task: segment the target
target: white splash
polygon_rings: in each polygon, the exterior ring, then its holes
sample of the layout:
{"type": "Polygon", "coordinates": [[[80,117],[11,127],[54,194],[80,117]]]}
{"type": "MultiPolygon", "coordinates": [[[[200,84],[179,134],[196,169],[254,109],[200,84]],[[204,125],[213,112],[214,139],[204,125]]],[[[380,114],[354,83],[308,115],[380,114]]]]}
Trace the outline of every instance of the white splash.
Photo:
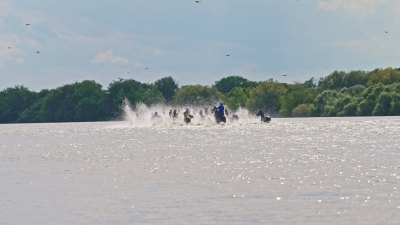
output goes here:
{"type": "MultiPolygon", "coordinates": [[[[213,106],[205,106],[201,107],[187,106],[155,105],[149,107],[144,104],[140,103],[134,106],[130,105],[129,101],[125,100],[122,108],[124,112],[123,120],[129,123],[129,126],[138,127],[165,126],[181,126],[185,125],[194,126],[212,126],[217,124],[212,110],[213,106]],[[184,118],[184,112],[189,111],[189,115],[193,116],[190,123],[185,123],[184,118]],[[177,113],[177,117],[172,116],[174,109],[177,113]]],[[[225,107],[229,113],[225,115],[227,119],[226,123],[219,123],[224,125],[237,124],[242,124],[255,123],[259,122],[259,118],[252,114],[246,109],[240,108],[236,111],[231,111],[229,108],[225,107]]]]}

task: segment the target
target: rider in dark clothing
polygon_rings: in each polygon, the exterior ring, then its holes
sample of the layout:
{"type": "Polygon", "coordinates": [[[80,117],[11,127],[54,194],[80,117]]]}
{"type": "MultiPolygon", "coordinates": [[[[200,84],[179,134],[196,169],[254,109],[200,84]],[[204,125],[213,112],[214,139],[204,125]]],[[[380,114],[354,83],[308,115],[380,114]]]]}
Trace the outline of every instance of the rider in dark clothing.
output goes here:
{"type": "Polygon", "coordinates": [[[218,114],[221,118],[224,114],[224,108],[223,103],[220,103],[220,106],[216,109],[218,109],[218,114]]]}
{"type": "Polygon", "coordinates": [[[217,112],[218,118],[218,123],[221,122],[227,123],[226,122],[226,118],[224,114],[225,113],[225,109],[223,103],[220,103],[220,106],[216,109],[218,109],[218,114],[217,112]]]}

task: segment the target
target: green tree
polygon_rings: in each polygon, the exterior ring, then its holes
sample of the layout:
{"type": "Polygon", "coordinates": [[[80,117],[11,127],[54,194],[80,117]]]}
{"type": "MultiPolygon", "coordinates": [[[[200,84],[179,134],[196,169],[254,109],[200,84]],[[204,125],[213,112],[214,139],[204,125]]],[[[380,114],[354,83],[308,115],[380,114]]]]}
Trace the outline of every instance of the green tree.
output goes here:
{"type": "Polygon", "coordinates": [[[357,111],[358,103],[356,101],[352,101],[354,102],[351,102],[343,107],[343,116],[355,116],[357,115],[357,111]]]}
{"type": "Polygon", "coordinates": [[[113,115],[115,116],[119,115],[122,111],[121,107],[123,103],[124,99],[127,99],[133,106],[140,102],[149,105],[166,102],[163,95],[154,85],[144,84],[134,80],[130,79],[128,80],[121,79],[114,81],[110,84],[107,90],[107,99],[106,103],[113,115]]]}
{"type": "Polygon", "coordinates": [[[171,101],[174,95],[178,89],[178,85],[173,78],[169,76],[169,77],[162,78],[158,80],[154,83],[155,87],[161,92],[163,96],[167,101],[171,101]]]}
{"type": "Polygon", "coordinates": [[[286,93],[283,97],[282,100],[282,106],[279,112],[280,117],[281,116],[291,116],[292,110],[296,107],[301,104],[307,104],[312,103],[315,98],[316,94],[316,93],[315,89],[313,89],[309,88],[306,84],[299,83],[295,83],[287,86],[288,91],[286,93]]]}
{"type": "Polygon", "coordinates": [[[215,82],[214,87],[217,88],[218,91],[226,95],[227,95],[235,88],[252,88],[256,87],[258,83],[253,81],[249,81],[249,80],[240,76],[228,76],[230,77],[223,78],[220,80],[215,82]]]}
{"type": "Polygon", "coordinates": [[[340,90],[341,93],[355,97],[360,97],[366,89],[367,88],[363,85],[356,85],[349,87],[350,88],[345,87],[340,90]]]}
{"type": "Polygon", "coordinates": [[[376,105],[377,100],[379,96],[384,90],[385,88],[383,84],[379,83],[378,84],[370,86],[366,89],[363,92],[360,99],[357,110],[357,114],[360,116],[371,116],[376,105]]]}
{"type": "Polygon", "coordinates": [[[311,110],[311,114],[314,116],[336,116],[337,113],[343,110],[343,107],[348,100],[348,96],[343,94],[336,90],[326,90],[319,94],[318,94],[313,103],[313,106],[311,110]]]}
{"type": "Polygon", "coordinates": [[[334,71],[333,73],[326,77],[321,79],[319,82],[318,86],[318,90],[321,92],[325,90],[329,90],[340,89],[346,87],[351,87],[357,85],[366,85],[368,81],[370,75],[362,71],[352,71],[348,73],[341,71],[334,71]]]}
{"type": "Polygon", "coordinates": [[[345,87],[344,78],[346,75],[346,73],[342,71],[334,71],[333,73],[326,77],[320,80],[318,86],[319,91],[321,92],[325,90],[339,89],[340,88],[345,87]]]}
{"type": "Polygon", "coordinates": [[[7,123],[16,122],[20,118],[21,114],[37,101],[39,97],[37,93],[29,90],[23,86],[16,86],[13,88],[8,88],[0,92],[0,123],[7,123]]]}
{"type": "Polygon", "coordinates": [[[304,82],[304,86],[305,85],[309,88],[313,89],[317,88],[317,84],[315,83],[315,79],[313,76],[312,78],[304,82]]]}
{"type": "Polygon", "coordinates": [[[249,95],[251,90],[250,86],[249,88],[245,88],[235,87],[230,92],[228,100],[228,106],[231,110],[235,111],[240,107],[244,108],[245,106],[246,108],[246,102],[249,97],[249,95]]]}
{"type": "Polygon", "coordinates": [[[300,104],[292,110],[292,116],[299,117],[308,117],[312,114],[311,113],[312,104],[300,104]]]}
{"type": "Polygon", "coordinates": [[[344,78],[344,87],[352,87],[357,85],[361,85],[364,86],[367,84],[369,77],[369,76],[366,72],[362,71],[350,71],[344,78]]]}
{"type": "Polygon", "coordinates": [[[279,112],[281,105],[281,100],[284,96],[288,90],[281,84],[270,80],[261,83],[255,88],[251,90],[249,99],[247,100],[246,105],[250,111],[255,112],[260,109],[266,112],[275,113],[279,112]]]}
{"type": "Polygon", "coordinates": [[[49,92],[49,90],[45,89],[43,90],[42,90],[38,93],[39,99],[33,104],[30,107],[23,111],[23,112],[20,116],[17,122],[22,123],[27,123],[44,122],[40,120],[40,111],[44,101],[44,99],[47,95],[49,92]]]}
{"type": "Polygon", "coordinates": [[[391,84],[396,82],[400,82],[400,71],[390,68],[388,68],[383,70],[377,69],[369,73],[370,78],[368,81],[368,86],[374,85],[379,83],[386,84],[391,84]]]}
{"type": "Polygon", "coordinates": [[[101,85],[93,81],[85,81],[63,86],[54,90],[51,90],[44,99],[40,111],[40,120],[44,122],[61,122],[84,121],[104,120],[106,114],[103,107],[105,94],[101,89],[101,85]]]}
{"type": "Polygon", "coordinates": [[[146,90],[140,98],[140,102],[142,102],[148,106],[165,103],[166,100],[165,99],[161,92],[158,89],[151,85],[149,85],[146,90]]]}
{"type": "Polygon", "coordinates": [[[371,116],[372,114],[372,112],[376,104],[376,102],[371,100],[365,99],[363,99],[358,105],[357,111],[357,115],[364,116],[371,116]]]}
{"type": "Polygon", "coordinates": [[[344,116],[344,111],[343,111],[346,105],[350,104],[352,97],[348,95],[340,95],[336,100],[334,105],[335,111],[336,114],[333,116],[344,116]]]}
{"type": "Polygon", "coordinates": [[[201,106],[215,104],[215,103],[224,99],[223,95],[215,88],[211,88],[207,86],[197,85],[189,85],[181,88],[177,91],[175,95],[173,100],[175,104],[180,105],[192,105],[201,106]]]}
{"type": "Polygon", "coordinates": [[[377,103],[372,113],[373,116],[382,116],[389,115],[389,114],[391,107],[392,98],[390,93],[386,92],[382,92],[379,96],[377,103]]]}
{"type": "Polygon", "coordinates": [[[395,116],[400,115],[400,94],[397,92],[393,93],[392,94],[392,99],[389,115],[395,116]]]}

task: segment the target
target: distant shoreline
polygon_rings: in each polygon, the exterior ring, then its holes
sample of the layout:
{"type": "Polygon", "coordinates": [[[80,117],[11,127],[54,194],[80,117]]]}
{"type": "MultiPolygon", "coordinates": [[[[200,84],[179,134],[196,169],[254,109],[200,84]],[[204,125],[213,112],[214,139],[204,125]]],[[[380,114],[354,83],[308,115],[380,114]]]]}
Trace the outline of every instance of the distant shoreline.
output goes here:
{"type": "Polygon", "coordinates": [[[101,85],[93,81],[87,80],[66,85],[50,90],[45,89],[38,92],[32,91],[23,86],[18,86],[7,88],[0,92],[0,123],[68,122],[108,121],[120,117],[123,112],[123,101],[128,102],[134,109],[137,103],[142,103],[148,106],[163,104],[174,106],[199,106],[204,105],[211,106],[223,102],[230,111],[234,112],[241,107],[252,113],[261,110],[270,115],[283,118],[296,117],[340,117],[363,116],[395,116],[400,115],[400,69],[385,68],[367,72],[363,71],[355,71],[347,72],[335,71],[327,77],[321,78],[318,82],[313,78],[301,83],[290,84],[282,83],[271,79],[259,82],[249,80],[240,76],[229,76],[216,81],[213,86],[197,85],[184,85],[179,87],[177,83],[171,76],[162,78],[150,84],[140,82],[130,79],[120,79],[111,83],[107,89],[103,89],[101,85]]]}

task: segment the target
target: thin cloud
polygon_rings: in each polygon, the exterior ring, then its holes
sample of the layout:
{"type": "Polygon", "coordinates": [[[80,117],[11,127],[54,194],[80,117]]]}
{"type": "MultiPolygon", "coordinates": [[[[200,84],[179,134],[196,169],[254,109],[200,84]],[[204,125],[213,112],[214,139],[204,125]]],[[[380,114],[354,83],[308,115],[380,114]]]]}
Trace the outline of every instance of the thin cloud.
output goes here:
{"type": "Polygon", "coordinates": [[[0,0],[0,8],[3,10],[0,10],[0,16],[4,16],[8,14],[9,13],[10,7],[9,2],[5,0],[0,0]]]}
{"type": "Polygon", "coordinates": [[[42,13],[37,11],[22,11],[18,9],[17,9],[7,0],[0,0],[0,17],[11,16],[15,17],[19,19],[25,23],[36,24],[44,22],[44,19],[42,13]]]}
{"type": "Polygon", "coordinates": [[[332,44],[334,47],[338,47],[347,49],[351,49],[360,53],[363,55],[368,55],[371,57],[382,57],[387,49],[389,44],[383,41],[378,37],[374,36],[368,39],[356,39],[339,41],[332,44]]]}
{"type": "Polygon", "coordinates": [[[343,4],[343,0],[330,0],[332,1],[328,1],[318,2],[318,7],[319,9],[331,11],[339,9],[342,5],[343,4]]]}
{"type": "Polygon", "coordinates": [[[156,55],[161,55],[165,54],[165,52],[159,49],[157,49],[153,51],[153,54],[156,55]]]}
{"type": "Polygon", "coordinates": [[[91,62],[94,63],[104,63],[119,64],[117,63],[125,64],[129,64],[129,60],[125,58],[118,56],[114,56],[113,52],[110,50],[109,50],[104,53],[98,53],[95,57],[91,62]]]}
{"type": "Polygon", "coordinates": [[[22,60],[21,56],[24,55],[24,52],[20,50],[15,48],[11,49],[7,49],[1,42],[0,44],[0,49],[1,47],[0,54],[0,67],[2,67],[4,62],[9,61],[14,61],[20,64],[24,63],[23,62],[23,58],[22,60]]]}
{"type": "Polygon", "coordinates": [[[12,34],[1,34],[0,37],[0,66],[6,61],[15,61],[20,64],[24,62],[22,57],[27,54],[20,48],[22,48],[26,46],[31,48],[35,48],[41,45],[33,39],[24,39],[20,38],[16,35],[12,34]]]}
{"type": "Polygon", "coordinates": [[[336,10],[343,9],[349,12],[354,14],[367,15],[371,15],[375,13],[375,9],[377,4],[383,4],[387,3],[387,0],[331,0],[327,1],[319,1],[318,4],[318,8],[322,10],[334,11],[336,10]]]}

